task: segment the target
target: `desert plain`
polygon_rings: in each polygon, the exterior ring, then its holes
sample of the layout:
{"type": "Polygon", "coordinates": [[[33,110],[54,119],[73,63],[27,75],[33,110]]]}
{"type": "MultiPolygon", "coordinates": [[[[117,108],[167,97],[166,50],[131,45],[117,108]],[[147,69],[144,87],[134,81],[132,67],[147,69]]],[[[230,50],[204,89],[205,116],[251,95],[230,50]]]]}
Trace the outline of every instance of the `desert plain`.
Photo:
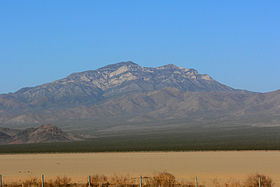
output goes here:
{"type": "Polygon", "coordinates": [[[280,151],[211,151],[209,152],[137,152],[103,153],[73,153],[25,154],[4,154],[0,155],[0,173],[3,177],[3,181],[7,183],[11,182],[24,180],[31,177],[40,177],[43,173],[46,179],[56,178],[56,176],[64,176],[71,177],[73,181],[80,182],[85,182],[88,176],[97,174],[111,176],[116,175],[136,177],[143,176],[151,176],[159,172],[166,171],[172,174],[179,180],[193,181],[196,175],[200,184],[210,184],[214,180],[225,181],[234,178],[241,181],[246,179],[249,175],[259,173],[267,175],[273,179],[275,186],[280,186],[280,151]]]}

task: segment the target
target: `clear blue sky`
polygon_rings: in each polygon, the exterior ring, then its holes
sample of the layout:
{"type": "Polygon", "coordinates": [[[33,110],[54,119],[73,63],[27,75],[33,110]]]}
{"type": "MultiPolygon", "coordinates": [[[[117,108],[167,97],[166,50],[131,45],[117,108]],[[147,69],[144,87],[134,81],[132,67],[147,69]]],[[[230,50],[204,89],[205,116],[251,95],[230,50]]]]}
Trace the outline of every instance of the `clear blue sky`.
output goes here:
{"type": "Polygon", "coordinates": [[[217,80],[232,87],[237,88],[263,92],[280,89],[280,1],[235,0],[231,1],[197,0],[190,1],[186,0],[125,0],[92,0],[88,1],[54,0],[43,1],[39,0],[1,0],[0,5],[0,93],[13,92],[23,87],[33,86],[63,78],[71,73],[94,69],[117,62],[130,60],[143,66],[158,66],[172,63],[187,68],[195,68],[201,73],[207,73],[217,80]]]}

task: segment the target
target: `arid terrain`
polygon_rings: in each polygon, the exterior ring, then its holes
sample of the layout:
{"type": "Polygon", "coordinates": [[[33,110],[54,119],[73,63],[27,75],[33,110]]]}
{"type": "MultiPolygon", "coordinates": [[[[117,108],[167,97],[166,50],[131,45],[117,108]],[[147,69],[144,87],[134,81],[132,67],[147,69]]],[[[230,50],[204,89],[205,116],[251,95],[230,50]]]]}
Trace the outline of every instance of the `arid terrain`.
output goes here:
{"type": "Polygon", "coordinates": [[[280,91],[260,93],[232,88],[217,81],[207,74],[200,74],[197,70],[169,64],[157,67],[143,67],[133,62],[129,61],[108,65],[97,69],[72,74],[62,79],[33,87],[26,87],[12,93],[0,94],[0,127],[13,128],[33,128],[49,123],[68,131],[75,131],[79,130],[97,136],[119,131],[118,132],[130,131],[132,133],[154,128],[164,129],[171,126],[176,130],[178,126],[182,128],[191,127],[212,126],[237,128],[242,127],[263,127],[279,126],[280,118],[280,91]]]}
{"type": "Polygon", "coordinates": [[[0,164],[4,182],[9,182],[23,180],[32,177],[39,177],[44,173],[46,180],[58,176],[64,176],[71,177],[73,181],[82,182],[86,181],[88,176],[97,174],[110,176],[114,175],[125,176],[129,175],[133,177],[144,176],[150,176],[158,172],[167,171],[171,173],[180,180],[192,181],[196,175],[200,184],[204,184],[208,186],[216,179],[220,181],[225,181],[234,178],[241,181],[246,179],[249,175],[259,173],[264,174],[271,177],[276,186],[280,186],[280,151],[227,151],[222,152],[219,151],[215,152],[140,152],[118,153],[84,153],[62,154],[4,154],[0,156],[0,164]]]}

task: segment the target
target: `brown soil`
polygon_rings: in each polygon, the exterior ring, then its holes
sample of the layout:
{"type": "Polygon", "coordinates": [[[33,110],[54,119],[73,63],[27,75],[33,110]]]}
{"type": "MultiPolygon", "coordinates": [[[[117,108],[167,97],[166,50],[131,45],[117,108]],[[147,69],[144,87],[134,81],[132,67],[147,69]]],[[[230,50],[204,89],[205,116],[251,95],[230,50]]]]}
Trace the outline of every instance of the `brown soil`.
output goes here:
{"type": "Polygon", "coordinates": [[[103,174],[108,176],[117,175],[128,175],[136,177],[141,176],[150,176],[158,172],[167,171],[175,175],[177,179],[192,181],[196,175],[201,184],[210,184],[214,178],[223,181],[228,180],[231,178],[235,178],[241,181],[245,180],[250,174],[261,173],[270,176],[273,180],[276,186],[280,186],[280,151],[235,151],[221,152],[141,152],[119,153],[82,153],[60,154],[21,154],[9,155],[11,154],[0,155],[0,172],[3,176],[3,181],[8,182],[17,181],[32,177],[40,177],[43,173],[46,179],[50,179],[59,176],[64,176],[71,177],[72,181],[83,182],[87,180],[88,175],[103,174]]]}

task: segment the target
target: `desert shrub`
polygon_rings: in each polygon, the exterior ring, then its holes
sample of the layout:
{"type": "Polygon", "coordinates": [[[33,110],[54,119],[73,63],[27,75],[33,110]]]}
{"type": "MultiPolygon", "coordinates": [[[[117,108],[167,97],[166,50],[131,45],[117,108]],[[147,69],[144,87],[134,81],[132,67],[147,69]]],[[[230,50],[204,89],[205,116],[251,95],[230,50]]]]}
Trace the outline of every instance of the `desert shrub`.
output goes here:
{"type": "Polygon", "coordinates": [[[107,186],[109,185],[108,178],[104,175],[94,175],[92,176],[91,177],[91,181],[90,179],[91,183],[91,186],[107,186]]]}
{"type": "Polygon", "coordinates": [[[239,180],[237,180],[232,178],[226,181],[224,186],[227,187],[243,187],[239,180]]]}
{"type": "MultiPolygon", "coordinates": [[[[196,185],[194,181],[193,182],[181,183],[180,182],[179,186],[186,187],[196,187],[196,185]]],[[[205,187],[205,185],[203,184],[198,183],[198,187],[205,187]]]]}
{"type": "Polygon", "coordinates": [[[22,187],[25,185],[23,183],[21,184],[17,182],[13,182],[9,184],[2,184],[3,187],[22,187]]]}
{"type": "Polygon", "coordinates": [[[273,185],[272,179],[269,177],[264,175],[258,174],[250,176],[249,176],[245,182],[245,187],[258,187],[259,185],[259,177],[261,177],[261,187],[272,187],[273,185]]]}
{"type": "MultiPolygon", "coordinates": [[[[195,187],[195,183],[193,182],[185,182],[187,183],[182,183],[178,186],[187,187],[195,187]]],[[[201,185],[198,186],[201,187],[201,185]]]]}
{"type": "Polygon", "coordinates": [[[216,178],[212,180],[212,185],[210,186],[217,187],[243,187],[240,182],[241,181],[236,180],[232,178],[231,178],[227,180],[225,181],[227,182],[222,183],[216,178]]]}
{"type": "Polygon", "coordinates": [[[217,178],[216,178],[212,180],[212,186],[215,187],[221,187],[221,185],[217,178]]]}
{"type": "Polygon", "coordinates": [[[132,181],[131,177],[127,176],[115,176],[117,175],[113,176],[110,178],[110,184],[113,184],[118,186],[119,187],[127,186],[131,186],[133,185],[133,181],[132,181]]]}
{"type": "Polygon", "coordinates": [[[174,186],[176,181],[174,176],[171,174],[167,172],[162,172],[158,174],[153,176],[150,180],[149,183],[152,186],[154,186],[159,187],[157,186],[164,187],[172,187],[174,186]]]}
{"type": "Polygon", "coordinates": [[[48,181],[48,184],[47,182],[46,186],[51,187],[66,187],[71,186],[71,178],[65,176],[63,177],[57,177],[53,182],[52,180],[48,181]]]}
{"type": "Polygon", "coordinates": [[[34,177],[26,180],[22,183],[23,187],[35,187],[36,185],[36,187],[41,184],[41,182],[38,178],[34,177]]]}

